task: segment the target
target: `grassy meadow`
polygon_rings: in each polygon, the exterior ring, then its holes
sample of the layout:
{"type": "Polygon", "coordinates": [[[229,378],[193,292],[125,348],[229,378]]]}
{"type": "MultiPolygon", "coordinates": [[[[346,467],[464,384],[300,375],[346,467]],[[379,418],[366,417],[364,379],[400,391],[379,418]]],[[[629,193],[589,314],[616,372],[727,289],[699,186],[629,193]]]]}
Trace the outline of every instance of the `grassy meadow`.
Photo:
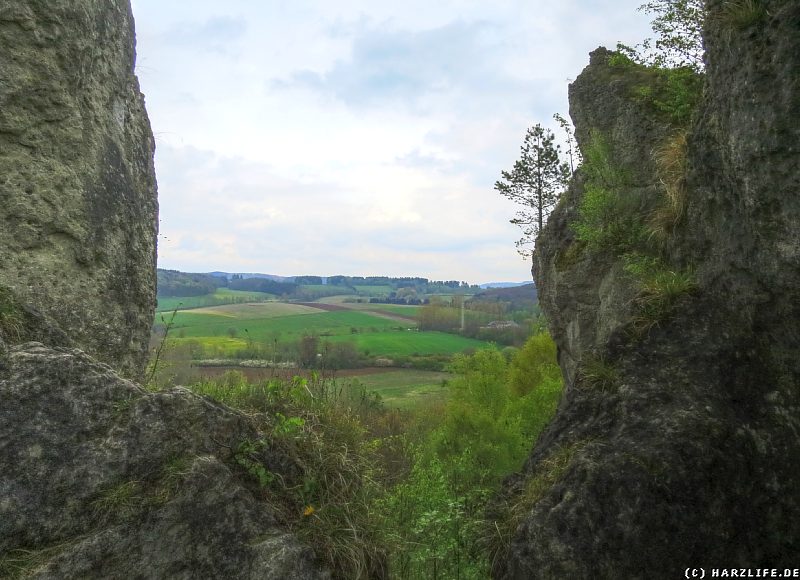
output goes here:
{"type": "Polygon", "coordinates": [[[255,302],[274,299],[273,295],[260,292],[237,291],[226,288],[219,288],[212,294],[207,294],[199,296],[179,297],[159,297],[156,312],[171,312],[177,309],[179,310],[236,303],[255,302]]]}
{"type": "Polygon", "coordinates": [[[379,394],[384,405],[388,408],[395,408],[411,410],[428,405],[433,402],[444,402],[447,392],[446,383],[451,377],[450,373],[409,369],[394,369],[359,375],[353,378],[357,383],[362,385],[369,391],[379,394]]]}
{"type": "MultiPolygon", "coordinates": [[[[420,307],[400,305],[334,302],[329,298],[317,303],[291,303],[274,301],[203,306],[200,296],[197,300],[172,298],[164,301],[170,305],[179,300],[186,300],[194,308],[173,312],[157,312],[154,324],[162,327],[169,326],[167,345],[173,347],[184,346],[192,350],[194,359],[236,357],[238,352],[260,350],[260,356],[248,355],[247,358],[273,359],[278,351],[285,351],[298,344],[304,336],[312,335],[332,344],[350,343],[361,356],[375,358],[421,357],[434,356],[440,357],[488,346],[486,342],[453,334],[434,331],[419,331],[414,317],[420,307]]],[[[244,298],[248,292],[219,292],[214,296],[244,298]]]]}

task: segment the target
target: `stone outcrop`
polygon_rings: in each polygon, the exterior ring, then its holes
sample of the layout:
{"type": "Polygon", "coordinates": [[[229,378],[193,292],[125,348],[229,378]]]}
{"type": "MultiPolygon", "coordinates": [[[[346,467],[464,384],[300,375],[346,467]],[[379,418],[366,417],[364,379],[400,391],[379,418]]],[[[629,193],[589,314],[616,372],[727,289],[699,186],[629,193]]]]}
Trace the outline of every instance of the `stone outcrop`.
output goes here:
{"type": "Polygon", "coordinates": [[[312,552],[279,526],[271,509],[256,497],[234,455],[239,443],[259,437],[244,416],[181,388],[150,394],[77,349],[46,347],[36,342],[1,349],[0,360],[0,575],[40,578],[288,578],[307,579],[328,577],[317,565],[312,552]]]}
{"type": "MultiPolygon", "coordinates": [[[[266,492],[237,453],[249,442],[266,440],[248,417],[181,388],[152,393],[127,379],[142,376],[155,303],[155,255],[157,207],[152,135],[134,71],[134,25],[128,0],[0,0],[0,323],[0,577],[67,578],[293,578],[330,578],[311,550],[289,532],[277,499],[264,497],[266,492]]],[[[262,450],[258,456],[263,469],[282,477],[297,472],[296,461],[276,451],[262,450]]]]}
{"type": "MultiPolygon", "coordinates": [[[[739,3],[709,0],[705,34],[707,53],[704,97],[689,129],[685,179],[686,211],[665,243],[663,258],[673,270],[692,272],[696,288],[682,296],[671,314],[643,332],[631,331],[637,289],[623,273],[621,257],[580,249],[574,231],[586,176],[579,174],[538,240],[535,274],[540,300],[558,347],[567,388],[555,419],[539,439],[522,473],[508,481],[505,502],[521,512],[506,555],[495,562],[496,578],[682,578],[685,568],[744,567],[793,568],[800,557],[800,225],[800,33],[800,1],[785,0],[739,3]],[[602,381],[595,380],[598,367],[607,374],[602,381]]],[[[583,148],[590,129],[601,128],[610,139],[616,162],[632,174],[631,190],[647,204],[659,185],[649,155],[669,129],[655,116],[647,114],[608,65],[609,52],[600,49],[570,90],[570,110],[583,148]]]]}
{"type": "MultiPolygon", "coordinates": [[[[153,164],[154,141],[134,70],[134,38],[133,21],[128,0],[13,0],[0,1],[0,195],[0,294],[12,294],[15,301],[37,311],[49,327],[57,327],[75,344],[130,377],[138,377],[143,370],[155,301],[155,256],[157,221],[156,185],[153,164]]],[[[13,329],[4,331],[1,319],[0,328],[7,342],[21,339],[13,329]]]]}

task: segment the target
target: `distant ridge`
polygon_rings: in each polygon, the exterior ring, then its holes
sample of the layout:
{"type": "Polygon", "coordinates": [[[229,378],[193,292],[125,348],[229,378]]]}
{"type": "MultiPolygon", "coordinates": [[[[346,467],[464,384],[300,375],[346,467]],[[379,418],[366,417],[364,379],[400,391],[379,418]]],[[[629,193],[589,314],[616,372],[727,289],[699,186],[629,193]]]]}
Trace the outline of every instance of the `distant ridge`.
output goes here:
{"type": "MultiPolygon", "coordinates": [[[[295,278],[294,276],[284,276],[256,273],[237,273],[236,274],[240,276],[244,279],[257,278],[274,280],[280,282],[294,282],[295,278]]],[[[230,280],[234,273],[219,271],[215,271],[207,273],[212,276],[226,278],[230,280]]]]}
{"type": "Polygon", "coordinates": [[[505,288],[516,287],[525,285],[533,283],[530,281],[526,281],[522,282],[491,282],[478,285],[483,289],[496,288],[505,288]]]}

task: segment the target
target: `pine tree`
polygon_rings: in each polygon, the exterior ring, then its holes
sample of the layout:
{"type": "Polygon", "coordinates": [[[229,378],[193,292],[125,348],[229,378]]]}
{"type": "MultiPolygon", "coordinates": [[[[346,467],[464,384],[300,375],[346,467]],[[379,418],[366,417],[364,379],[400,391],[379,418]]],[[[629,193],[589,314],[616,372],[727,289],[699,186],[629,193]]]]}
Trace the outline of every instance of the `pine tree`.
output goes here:
{"type": "Polygon", "coordinates": [[[543,227],[549,213],[555,205],[570,176],[569,164],[561,161],[560,154],[560,147],[554,143],[555,135],[548,129],[544,129],[539,123],[527,130],[521,150],[521,157],[515,163],[511,171],[501,171],[501,179],[495,183],[495,189],[502,195],[508,198],[522,207],[511,222],[523,229],[523,236],[516,244],[520,253],[525,257],[531,256],[532,251],[529,247],[543,227]]]}

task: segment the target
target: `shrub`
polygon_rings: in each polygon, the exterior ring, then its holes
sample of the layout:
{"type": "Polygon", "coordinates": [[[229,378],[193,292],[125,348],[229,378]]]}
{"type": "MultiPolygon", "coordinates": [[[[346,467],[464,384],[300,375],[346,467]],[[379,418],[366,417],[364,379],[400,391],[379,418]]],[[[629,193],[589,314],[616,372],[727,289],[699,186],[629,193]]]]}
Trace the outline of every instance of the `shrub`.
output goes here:
{"type": "Polygon", "coordinates": [[[509,379],[509,386],[512,393],[517,396],[523,397],[531,392],[543,382],[553,380],[560,380],[561,372],[557,362],[556,353],[556,345],[548,333],[541,333],[530,338],[520,350],[515,353],[510,366],[509,379]]]}
{"type": "Polygon", "coordinates": [[[615,165],[610,147],[602,134],[594,130],[589,145],[586,149],[583,170],[586,177],[584,196],[580,203],[578,220],[572,225],[578,239],[591,251],[612,253],[618,255],[630,248],[643,244],[646,239],[646,233],[642,220],[643,207],[641,199],[630,192],[629,175],[615,165]]]}
{"type": "Polygon", "coordinates": [[[503,477],[520,468],[533,442],[554,413],[562,388],[560,373],[555,362],[555,350],[548,335],[532,337],[510,362],[498,350],[481,350],[472,355],[456,355],[450,369],[457,375],[449,383],[450,397],[439,417],[438,424],[413,448],[411,473],[407,481],[397,486],[380,504],[392,541],[400,549],[392,555],[392,572],[400,578],[442,577],[455,578],[484,578],[488,576],[488,563],[482,539],[487,535],[482,514],[487,498],[496,491],[503,477]],[[538,382],[512,386],[526,372],[531,372],[538,382]],[[515,380],[510,378],[513,373],[519,374],[515,380]]]}
{"type": "Polygon", "coordinates": [[[647,106],[662,119],[674,127],[687,127],[702,95],[703,77],[693,66],[681,66],[669,68],[638,63],[623,53],[635,54],[634,50],[618,43],[617,50],[609,59],[609,65],[624,75],[624,80],[628,83],[630,96],[635,100],[647,106]]]}
{"type": "Polygon", "coordinates": [[[638,287],[638,292],[634,300],[635,312],[633,327],[635,333],[640,335],[648,331],[671,314],[680,298],[694,291],[697,286],[692,271],[672,269],[661,259],[635,253],[631,253],[624,256],[625,270],[634,280],[638,287]]]}
{"type": "Polygon", "coordinates": [[[199,394],[207,395],[250,414],[263,437],[241,442],[234,454],[235,465],[249,480],[257,493],[301,539],[313,547],[318,556],[341,578],[364,578],[384,575],[385,553],[380,541],[379,522],[371,512],[371,503],[382,493],[375,480],[377,457],[367,438],[352,400],[345,399],[335,383],[322,380],[313,372],[310,380],[296,377],[291,381],[275,380],[253,384],[234,371],[217,381],[204,381],[190,387],[199,394]],[[277,474],[270,469],[275,464],[292,467],[277,474]]]}
{"type": "Polygon", "coordinates": [[[615,364],[601,356],[586,355],[581,362],[578,371],[578,376],[584,386],[604,392],[614,391],[618,388],[619,378],[619,372],[615,364]]]}

